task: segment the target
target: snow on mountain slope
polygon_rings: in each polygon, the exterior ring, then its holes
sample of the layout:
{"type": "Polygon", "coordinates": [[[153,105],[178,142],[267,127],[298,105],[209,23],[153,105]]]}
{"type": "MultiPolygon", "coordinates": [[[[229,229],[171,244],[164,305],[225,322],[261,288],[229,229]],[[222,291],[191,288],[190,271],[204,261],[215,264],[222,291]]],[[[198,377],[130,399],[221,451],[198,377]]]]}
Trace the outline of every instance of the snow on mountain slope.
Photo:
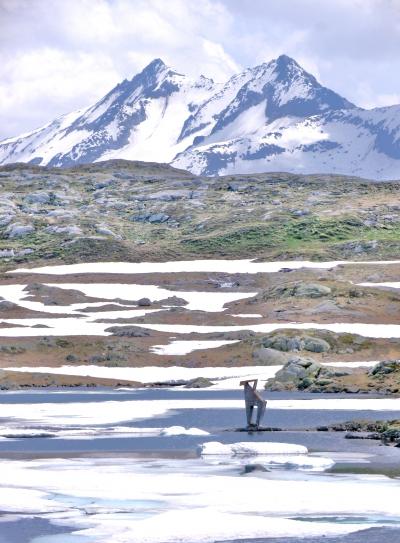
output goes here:
{"type": "Polygon", "coordinates": [[[284,54],[277,59],[259,66],[253,69],[253,77],[240,89],[235,98],[226,109],[221,112],[213,129],[214,134],[230,124],[246,110],[265,101],[265,120],[269,122],[281,117],[288,116],[303,117],[319,113],[325,110],[341,109],[354,107],[352,104],[332,91],[320,85],[315,78],[304,70],[292,59],[284,54]]]}
{"type": "Polygon", "coordinates": [[[251,134],[215,143],[209,143],[196,148],[191,148],[174,159],[174,166],[187,169],[197,174],[212,174],[253,173],[269,171],[287,171],[301,173],[338,173],[378,179],[394,179],[400,176],[400,106],[392,106],[387,108],[378,108],[369,111],[358,109],[330,111],[324,114],[300,119],[292,117],[286,117],[273,121],[251,134]]]}
{"type": "Polygon", "coordinates": [[[130,81],[125,80],[109,92],[106,96],[93,106],[85,110],[74,113],[68,120],[63,117],[41,129],[19,138],[13,138],[0,144],[0,163],[23,161],[31,161],[40,165],[65,166],[110,158],[124,158],[168,162],[172,160],[177,153],[187,147],[186,142],[177,143],[184,122],[191,111],[195,109],[219,88],[213,81],[202,76],[197,82],[168,68],[160,59],[156,59],[130,81]]]}
{"type": "Polygon", "coordinates": [[[0,142],[0,164],[20,161],[53,166],[64,166],[114,158],[167,162],[197,174],[210,175],[233,173],[250,173],[281,170],[305,173],[340,173],[380,179],[400,178],[400,106],[363,110],[355,106],[331,90],[321,85],[294,60],[283,55],[276,59],[234,75],[224,84],[218,84],[202,76],[196,81],[169,68],[158,58],[130,80],[124,80],[93,106],[64,116],[33,132],[0,142]]]}

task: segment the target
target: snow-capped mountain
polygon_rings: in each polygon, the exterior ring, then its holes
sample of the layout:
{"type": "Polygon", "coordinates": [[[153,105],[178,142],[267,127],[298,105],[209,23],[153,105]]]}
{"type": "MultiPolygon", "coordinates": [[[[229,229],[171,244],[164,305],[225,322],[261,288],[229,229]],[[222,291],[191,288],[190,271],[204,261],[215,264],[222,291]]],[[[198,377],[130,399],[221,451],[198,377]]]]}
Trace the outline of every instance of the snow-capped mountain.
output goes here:
{"type": "Polygon", "coordinates": [[[43,165],[62,166],[116,158],[168,162],[197,174],[213,175],[231,173],[250,173],[281,170],[304,173],[340,173],[380,179],[400,177],[400,106],[363,110],[322,85],[291,58],[284,55],[234,76],[222,85],[202,76],[196,81],[173,70],[157,59],[130,80],[124,80],[93,106],[64,116],[33,132],[0,142],[0,164],[20,161],[43,165]]]}

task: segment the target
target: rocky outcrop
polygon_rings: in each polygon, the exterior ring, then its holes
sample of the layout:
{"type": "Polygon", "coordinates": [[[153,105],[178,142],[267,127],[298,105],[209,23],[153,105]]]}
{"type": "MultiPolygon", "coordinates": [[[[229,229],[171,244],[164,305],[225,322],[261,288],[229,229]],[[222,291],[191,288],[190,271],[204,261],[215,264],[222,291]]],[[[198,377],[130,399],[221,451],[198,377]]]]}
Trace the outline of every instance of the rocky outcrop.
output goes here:
{"type": "Polygon", "coordinates": [[[316,379],[319,375],[322,369],[322,366],[309,358],[293,357],[285,364],[283,368],[276,373],[275,377],[267,382],[265,388],[272,390],[300,390],[308,388],[316,379]]]}
{"type": "Polygon", "coordinates": [[[104,331],[110,333],[114,336],[123,337],[145,337],[149,336],[153,333],[146,329],[140,327],[132,326],[115,326],[108,328],[104,331]]]}
{"type": "Polygon", "coordinates": [[[328,426],[323,426],[317,427],[316,431],[331,432],[346,432],[345,437],[348,439],[365,439],[380,440],[385,444],[393,444],[400,447],[400,420],[395,419],[393,420],[374,421],[364,420],[353,420],[340,423],[335,423],[328,426]]]}
{"type": "Polygon", "coordinates": [[[214,384],[210,379],[202,377],[198,377],[188,381],[185,385],[185,388],[207,388],[213,385],[214,384]]]}
{"type": "Polygon", "coordinates": [[[21,238],[27,236],[31,234],[35,231],[35,229],[33,225],[25,224],[13,223],[8,226],[5,232],[5,237],[9,238],[10,239],[21,238]]]}
{"type": "Polygon", "coordinates": [[[376,377],[397,373],[400,375],[400,360],[393,360],[391,361],[383,361],[374,366],[370,372],[370,376],[378,376],[376,377]]]}
{"type": "Polygon", "coordinates": [[[145,297],[143,298],[142,298],[137,301],[137,305],[140,307],[147,307],[151,306],[151,300],[149,298],[145,297]]]}
{"type": "Polygon", "coordinates": [[[272,348],[284,352],[311,352],[317,354],[333,353],[344,354],[352,353],[366,348],[369,344],[369,339],[355,334],[347,333],[337,333],[324,330],[315,330],[311,329],[304,331],[288,329],[284,329],[270,333],[261,339],[261,344],[263,347],[272,348]]]}
{"type": "Polygon", "coordinates": [[[346,368],[346,369],[323,366],[308,358],[292,357],[275,376],[267,382],[265,388],[269,390],[303,390],[309,392],[345,393],[374,392],[389,394],[400,394],[400,361],[390,361],[380,362],[370,370],[362,367],[346,368]]]}
{"type": "Polygon", "coordinates": [[[255,349],[252,354],[252,357],[255,365],[264,365],[266,366],[281,365],[285,364],[288,360],[289,355],[278,350],[262,346],[255,349]]]}
{"type": "Polygon", "coordinates": [[[279,334],[272,337],[265,338],[263,341],[263,347],[285,352],[301,351],[305,350],[310,352],[319,353],[328,352],[331,348],[328,342],[322,339],[309,336],[288,336],[283,334],[279,334]]]}
{"type": "Polygon", "coordinates": [[[321,298],[330,295],[332,291],[330,287],[316,283],[298,282],[294,282],[264,290],[260,297],[265,300],[269,299],[294,297],[301,298],[321,298]]]}

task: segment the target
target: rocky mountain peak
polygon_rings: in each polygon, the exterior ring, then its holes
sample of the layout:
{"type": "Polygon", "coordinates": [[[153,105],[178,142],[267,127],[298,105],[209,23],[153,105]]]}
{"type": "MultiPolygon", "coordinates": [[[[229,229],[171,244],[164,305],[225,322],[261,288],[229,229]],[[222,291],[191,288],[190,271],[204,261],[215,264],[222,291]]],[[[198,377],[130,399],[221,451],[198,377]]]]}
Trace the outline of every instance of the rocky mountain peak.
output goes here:
{"type": "Polygon", "coordinates": [[[396,178],[400,169],[400,115],[397,107],[363,110],[322,84],[289,55],[281,55],[274,59],[236,74],[223,84],[201,76],[195,80],[172,69],[159,58],[154,59],[140,72],[130,79],[125,79],[91,107],[66,115],[30,133],[0,142],[0,164],[15,162],[29,162],[42,165],[65,166],[113,158],[156,161],[174,164],[198,174],[214,175],[218,173],[248,173],[283,170],[287,171],[338,172],[380,178],[396,178]]]}

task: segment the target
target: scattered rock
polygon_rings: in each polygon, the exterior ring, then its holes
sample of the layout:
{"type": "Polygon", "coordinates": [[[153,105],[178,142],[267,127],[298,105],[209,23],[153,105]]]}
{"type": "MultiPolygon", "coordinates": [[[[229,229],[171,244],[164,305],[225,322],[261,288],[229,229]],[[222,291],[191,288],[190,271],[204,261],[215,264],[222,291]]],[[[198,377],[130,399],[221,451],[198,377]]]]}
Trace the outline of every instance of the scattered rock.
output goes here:
{"type": "Polygon", "coordinates": [[[26,225],[15,223],[13,223],[8,226],[5,232],[5,236],[10,239],[21,238],[27,236],[31,234],[35,231],[35,228],[31,225],[26,225]]]}
{"type": "Polygon", "coordinates": [[[172,296],[165,299],[159,300],[158,304],[162,305],[175,306],[184,306],[188,304],[188,303],[185,299],[177,297],[178,296],[172,296]]]}
{"type": "Polygon", "coordinates": [[[146,214],[142,214],[134,216],[131,220],[135,222],[148,222],[152,224],[159,224],[167,222],[170,218],[170,216],[164,213],[148,213],[146,214]]]}
{"type": "Polygon", "coordinates": [[[140,307],[147,307],[151,306],[151,300],[149,298],[143,297],[145,298],[142,298],[137,301],[137,305],[140,307]]]}
{"type": "Polygon", "coordinates": [[[198,377],[188,381],[185,385],[185,388],[207,388],[213,385],[214,384],[210,379],[202,377],[198,377]]]}
{"type": "Polygon", "coordinates": [[[114,326],[106,329],[105,331],[110,333],[114,336],[123,337],[147,337],[152,335],[151,331],[140,327],[132,326],[114,326]]]}
{"type": "Polygon", "coordinates": [[[106,227],[102,226],[98,226],[96,229],[97,233],[99,233],[99,234],[113,237],[121,239],[122,238],[113,232],[113,231],[106,227]]]}
{"type": "Polygon", "coordinates": [[[31,193],[26,196],[24,200],[25,202],[30,204],[34,203],[43,204],[47,204],[49,203],[51,199],[51,195],[49,193],[45,192],[40,192],[36,193],[31,193]]]}
{"type": "Polygon", "coordinates": [[[271,471],[261,464],[246,464],[241,474],[244,475],[251,473],[257,472],[267,472],[271,471]]]}
{"type": "Polygon", "coordinates": [[[390,374],[395,372],[399,372],[400,374],[400,361],[398,360],[394,360],[392,361],[383,361],[379,363],[372,368],[369,375],[376,376],[390,374]]]}
{"type": "Polygon", "coordinates": [[[79,357],[72,353],[69,353],[65,358],[66,361],[69,362],[78,362],[80,360],[79,357]]]}
{"type": "Polygon", "coordinates": [[[12,257],[16,254],[15,253],[13,249],[4,249],[0,250],[0,258],[7,258],[12,257]]]}
{"type": "Polygon", "coordinates": [[[61,234],[65,235],[74,236],[80,235],[83,233],[81,229],[81,228],[76,225],[68,225],[66,226],[49,226],[45,228],[46,232],[53,234],[61,234]]]}
{"type": "Polygon", "coordinates": [[[0,300],[0,312],[13,310],[18,308],[19,307],[18,305],[6,300],[2,300],[1,302],[0,300]]]}

